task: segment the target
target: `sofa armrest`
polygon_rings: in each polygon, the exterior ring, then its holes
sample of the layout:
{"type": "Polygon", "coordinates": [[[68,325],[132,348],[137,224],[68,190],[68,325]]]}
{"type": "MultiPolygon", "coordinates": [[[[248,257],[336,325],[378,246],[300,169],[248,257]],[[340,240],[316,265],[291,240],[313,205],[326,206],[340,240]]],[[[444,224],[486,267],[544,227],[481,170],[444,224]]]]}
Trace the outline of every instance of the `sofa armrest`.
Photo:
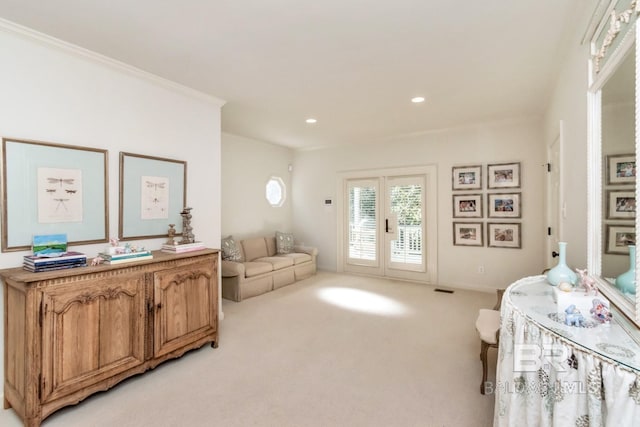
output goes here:
{"type": "Polygon", "coordinates": [[[221,264],[222,270],[222,277],[234,277],[238,276],[243,277],[245,276],[245,267],[242,263],[233,261],[226,260],[222,260],[221,264]]]}
{"type": "Polygon", "coordinates": [[[294,251],[300,253],[305,253],[310,255],[314,257],[317,256],[318,252],[317,248],[313,247],[304,246],[300,246],[296,245],[295,247],[294,245],[294,251]]]}

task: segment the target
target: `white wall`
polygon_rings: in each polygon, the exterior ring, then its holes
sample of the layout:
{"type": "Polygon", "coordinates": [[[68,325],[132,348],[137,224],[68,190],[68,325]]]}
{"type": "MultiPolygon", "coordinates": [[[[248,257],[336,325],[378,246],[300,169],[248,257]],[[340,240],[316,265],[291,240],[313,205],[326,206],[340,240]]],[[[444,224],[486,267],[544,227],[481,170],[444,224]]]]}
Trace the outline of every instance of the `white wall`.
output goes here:
{"type": "Polygon", "coordinates": [[[288,232],[292,230],[291,177],[288,167],[293,161],[293,153],[291,149],[231,134],[222,133],[222,230],[223,236],[232,235],[237,239],[266,235],[274,235],[276,231],[288,232]],[[278,176],[284,181],[287,193],[285,203],[280,207],[272,207],[265,198],[265,185],[271,176],[278,176]]]}
{"type": "MultiPolygon", "coordinates": [[[[85,56],[78,50],[43,36],[32,35],[4,21],[0,21],[0,94],[0,136],[108,149],[109,199],[110,236],[118,236],[118,153],[122,151],[178,159],[187,161],[188,183],[187,196],[194,217],[192,223],[197,239],[213,247],[220,247],[220,113],[221,101],[173,85],[97,56],[85,56]]],[[[19,267],[26,252],[0,253],[0,268],[19,267]]],[[[72,247],[93,257],[105,244],[72,247]]],[[[152,248],[159,248],[164,238],[138,242],[152,248]]],[[[4,337],[0,336],[0,354],[4,354],[4,337]]],[[[0,371],[0,383],[5,382],[0,371]]],[[[4,316],[0,307],[0,319],[4,316]]]]}
{"type": "MultiPolygon", "coordinates": [[[[319,247],[318,268],[333,270],[337,269],[336,208],[328,209],[321,205],[325,197],[336,197],[337,173],[347,171],[435,164],[438,170],[438,272],[440,285],[469,288],[492,289],[503,287],[521,277],[540,273],[543,269],[544,217],[544,150],[541,123],[536,119],[482,124],[423,135],[376,145],[340,147],[309,151],[295,152],[293,186],[294,233],[300,242],[319,247]],[[483,198],[486,212],[486,164],[521,161],[522,179],[522,211],[522,249],[487,248],[454,246],[452,238],[452,197],[451,168],[455,165],[483,165],[483,198]],[[477,273],[480,265],[484,266],[485,274],[477,273]]],[[[485,214],[482,223],[488,221],[485,214]]]]}

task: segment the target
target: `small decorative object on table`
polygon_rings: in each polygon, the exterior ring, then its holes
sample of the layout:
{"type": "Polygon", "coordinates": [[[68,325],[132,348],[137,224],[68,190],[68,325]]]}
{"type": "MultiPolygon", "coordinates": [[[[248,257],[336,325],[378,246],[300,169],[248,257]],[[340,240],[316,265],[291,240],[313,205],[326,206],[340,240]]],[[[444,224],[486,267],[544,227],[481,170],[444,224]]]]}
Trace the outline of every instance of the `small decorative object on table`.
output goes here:
{"type": "Polygon", "coordinates": [[[594,298],[592,302],[593,306],[590,310],[590,312],[596,320],[602,323],[606,323],[610,322],[613,316],[609,309],[607,302],[603,300],[598,298],[594,298]]]}
{"type": "Polygon", "coordinates": [[[572,304],[565,309],[566,316],[565,319],[565,324],[571,326],[583,327],[585,324],[585,319],[578,308],[572,304]]]}
{"type": "Polygon", "coordinates": [[[598,296],[598,290],[596,284],[595,279],[588,275],[587,269],[577,269],[576,267],[576,271],[579,275],[580,279],[580,283],[585,290],[585,295],[589,295],[592,292],[594,296],[598,296]]]}
{"type": "Polygon", "coordinates": [[[566,281],[561,282],[559,285],[553,288],[553,297],[558,309],[557,313],[566,312],[566,308],[571,307],[583,313],[592,312],[593,303],[596,299],[604,305],[608,307],[608,302],[605,297],[599,295],[595,280],[589,275],[586,269],[576,269],[580,277],[579,281],[580,288],[576,288],[566,281]]]}
{"type": "Polygon", "coordinates": [[[559,284],[557,288],[558,290],[565,292],[572,292],[573,290],[573,286],[568,282],[564,281],[560,283],[559,284]]]}
{"type": "Polygon", "coordinates": [[[547,280],[552,286],[556,286],[563,282],[568,282],[572,284],[572,285],[576,285],[577,281],[577,277],[576,273],[571,270],[566,263],[566,250],[567,242],[559,242],[559,259],[558,264],[547,272],[547,280]]]}
{"type": "Polygon", "coordinates": [[[176,231],[174,227],[175,227],[175,224],[169,224],[168,237],[168,238],[165,244],[168,245],[175,245],[176,243],[174,238],[175,236],[176,231]]]}
{"type": "Polygon", "coordinates": [[[184,207],[182,212],[180,213],[183,218],[183,223],[182,238],[179,244],[194,243],[195,239],[194,238],[193,229],[190,224],[192,216],[190,212],[192,208],[188,207],[184,207]]]}

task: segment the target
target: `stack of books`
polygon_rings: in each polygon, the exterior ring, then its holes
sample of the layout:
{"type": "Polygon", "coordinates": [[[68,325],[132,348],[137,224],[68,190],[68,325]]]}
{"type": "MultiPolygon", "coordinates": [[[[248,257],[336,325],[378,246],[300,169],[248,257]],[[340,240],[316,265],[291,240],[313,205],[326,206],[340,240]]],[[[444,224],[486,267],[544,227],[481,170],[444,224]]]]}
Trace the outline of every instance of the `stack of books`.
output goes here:
{"type": "Polygon", "coordinates": [[[102,258],[104,264],[111,265],[144,260],[153,259],[152,251],[145,250],[134,252],[113,254],[105,253],[98,253],[99,257],[102,258]]]}
{"type": "Polygon", "coordinates": [[[85,254],[77,252],[70,251],[52,256],[42,256],[30,255],[24,256],[23,268],[31,272],[39,272],[87,266],[87,258],[85,254]]]}
{"type": "Polygon", "coordinates": [[[172,245],[163,244],[161,248],[162,251],[170,253],[182,253],[201,250],[207,248],[203,242],[194,242],[192,243],[188,243],[172,245]]]}

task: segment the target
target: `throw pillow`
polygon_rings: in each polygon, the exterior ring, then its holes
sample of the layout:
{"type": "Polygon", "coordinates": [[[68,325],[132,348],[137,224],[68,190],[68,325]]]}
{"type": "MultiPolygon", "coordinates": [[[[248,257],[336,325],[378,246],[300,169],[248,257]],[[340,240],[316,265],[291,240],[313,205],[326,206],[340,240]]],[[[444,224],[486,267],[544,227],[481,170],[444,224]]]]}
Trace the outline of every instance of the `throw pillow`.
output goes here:
{"type": "Polygon", "coordinates": [[[221,243],[222,253],[222,259],[225,260],[238,262],[242,262],[242,252],[231,235],[222,239],[221,243]]]}
{"type": "Polygon", "coordinates": [[[279,254],[288,254],[293,252],[294,248],[294,238],[292,233],[285,233],[277,231],[276,234],[276,252],[279,254]]]}

